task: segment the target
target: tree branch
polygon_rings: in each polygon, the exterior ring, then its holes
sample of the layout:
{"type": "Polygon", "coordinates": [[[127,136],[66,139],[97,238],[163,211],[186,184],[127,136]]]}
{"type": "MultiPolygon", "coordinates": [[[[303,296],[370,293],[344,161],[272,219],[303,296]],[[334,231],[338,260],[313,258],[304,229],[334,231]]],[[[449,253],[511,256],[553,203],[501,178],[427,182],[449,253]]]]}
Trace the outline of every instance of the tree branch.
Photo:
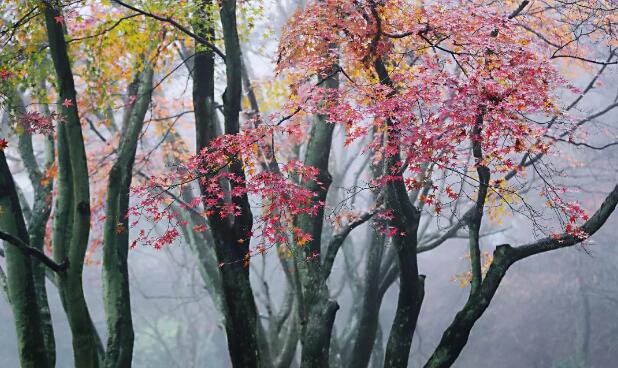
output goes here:
{"type": "MultiPolygon", "coordinates": [[[[513,253],[516,261],[537,254],[553,250],[572,246],[586,240],[567,233],[564,233],[557,236],[552,236],[544,238],[528,244],[513,248],[513,253]]],[[[616,185],[606,198],[602,204],[592,217],[582,225],[580,229],[590,236],[600,229],[615,209],[618,202],[618,185],[616,185]]]]}
{"type": "MultiPolygon", "coordinates": [[[[509,267],[520,260],[533,255],[578,244],[584,239],[565,233],[560,235],[546,238],[521,246],[514,248],[507,244],[496,247],[493,261],[479,289],[478,293],[470,295],[464,307],[457,314],[454,320],[445,331],[438,346],[424,367],[429,368],[444,368],[452,366],[466,344],[471,330],[476,322],[483,314],[489,305],[509,267]]],[[[618,185],[616,185],[595,214],[580,228],[590,236],[600,229],[615,209],[618,202],[618,185]]]]}
{"type": "Polygon", "coordinates": [[[529,3],[529,0],[524,0],[508,17],[508,19],[512,19],[518,16],[524,9],[529,3]]]}
{"type": "Polygon", "coordinates": [[[53,260],[47,256],[41,251],[35,248],[31,247],[27,244],[18,238],[10,234],[0,231],[0,239],[4,240],[8,243],[16,247],[21,250],[25,254],[33,257],[39,260],[48,267],[57,273],[63,272],[68,268],[69,264],[68,259],[65,259],[61,264],[57,263],[53,260]]]}
{"type": "Polygon", "coordinates": [[[452,237],[456,236],[457,232],[468,223],[473,215],[476,208],[472,207],[467,211],[465,213],[457,223],[453,225],[449,228],[444,233],[434,240],[426,244],[419,245],[417,249],[417,253],[421,253],[429,251],[436,248],[442,244],[447,240],[451,239],[452,237]]]}
{"type": "Polygon", "coordinates": [[[333,264],[339,249],[351,231],[364,223],[373,217],[378,212],[383,209],[381,206],[377,206],[376,208],[370,211],[367,211],[362,214],[356,219],[347,224],[343,229],[333,236],[328,244],[325,257],[324,256],[323,266],[324,278],[327,279],[332,269],[333,264]]]}
{"type": "Polygon", "coordinates": [[[171,18],[157,15],[143,10],[128,4],[122,1],[118,0],[112,0],[116,3],[124,7],[134,11],[140,14],[160,21],[165,22],[170,24],[182,32],[196,40],[200,43],[208,47],[214,51],[218,56],[225,60],[225,54],[218,48],[212,43],[206,39],[196,34],[180,24],[171,18]]]}

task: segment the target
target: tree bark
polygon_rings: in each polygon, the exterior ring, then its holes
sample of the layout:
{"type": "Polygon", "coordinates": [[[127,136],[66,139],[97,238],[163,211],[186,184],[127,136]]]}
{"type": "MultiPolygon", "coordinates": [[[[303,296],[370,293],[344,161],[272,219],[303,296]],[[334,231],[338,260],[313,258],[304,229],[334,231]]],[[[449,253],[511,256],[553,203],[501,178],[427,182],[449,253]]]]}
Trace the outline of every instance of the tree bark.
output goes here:
{"type": "Polygon", "coordinates": [[[512,248],[507,245],[503,245],[496,248],[494,252],[494,259],[486,275],[477,292],[470,295],[468,300],[463,308],[456,316],[454,320],[445,331],[438,346],[425,365],[425,368],[450,367],[454,362],[466,344],[471,330],[474,324],[481,316],[487,308],[501,281],[509,267],[513,262],[511,258],[512,248]]]}
{"type": "Polygon", "coordinates": [[[81,368],[99,368],[99,360],[96,333],[84,298],[82,281],[83,261],[87,249],[90,226],[89,180],[85,150],[80,121],[78,113],[75,87],[63,27],[55,20],[62,14],[49,3],[42,1],[50,52],[55,69],[57,89],[64,121],[58,128],[58,195],[57,199],[58,211],[56,218],[59,222],[54,224],[54,255],[60,259],[68,258],[70,265],[66,273],[58,276],[58,283],[62,303],[68,318],[72,333],[75,364],[81,368]]]}
{"type": "MultiPolygon", "coordinates": [[[[302,346],[301,367],[329,367],[329,359],[330,339],[336,312],[340,308],[335,301],[329,299],[329,293],[326,281],[328,274],[324,272],[322,265],[323,256],[317,257],[313,255],[322,253],[322,233],[324,210],[321,206],[317,214],[313,216],[302,214],[296,219],[296,224],[302,231],[311,235],[312,239],[304,247],[304,253],[308,259],[313,259],[305,263],[305,269],[302,273],[302,283],[303,303],[299,303],[299,313],[301,321],[301,340],[302,346]]],[[[317,115],[311,130],[304,163],[319,170],[317,181],[306,184],[306,188],[318,194],[316,200],[324,202],[332,180],[328,168],[334,124],[326,122],[326,115],[317,115]]],[[[325,88],[338,89],[338,80],[333,74],[324,83],[325,88]]]]}
{"type": "Polygon", "coordinates": [[[484,210],[485,203],[488,193],[490,177],[490,170],[483,162],[482,138],[481,136],[485,111],[485,107],[481,105],[480,110],[477,116],[475,126],[473,127],[471,136],[473,156],[474,156],[476,169],[478,175],[479,185],[477,196],[473,212],[468,222],[468,231],[471,272],[471,286],[470,293],[473,294],[477,292],[482,282],[482,277],[480,247],[480,231],[484,210]]]}
{"type": "MultiPolygon", "coordinates": [[[[46,226],[51,212],[51,204],[50,197],[53,185],[52,179],[43,184],[44,177],[34,154],[31,133],[23,132],[19,134],[18,149],[23,163],[34,191],[34,198],[30,216],[26,216],[30,245],[43,253],[46,226]]],[[[52,321],[48,301],[45,283],[45,265],[38,260],[32,259],[34,280],[43,330],[46,353],[51,366],[55,366],[55,342],[52,321]]],[[[54,163],[54,148],[53,135],[47,135],[45,139],[45,161],[43,169],[47,170],[51,168],[54,163]]],[[[14,100],[12,104],[15,110],[15,114],[19,116],[26,112],[23,96],[17,90],[13,91],[14,100]]]]}
{"type": "MultiPolygon", "coordinates": [[[[247,195],[230,199],[242,211],[239,216],[232,218],[220,218],[218,214],[209,216],[209,222],[212,230],[216,256],[220,264],[221,286],[224,298],[226,317],[226,332],[230,356],[234,367],[260,367],[260,359],[258,337],[257,312],[249,278],[249,268],[242,262],[249,251],[249,237],[253,221],[247,195]]],[[[237,134],[239,130],[239,115],[241,107],[241,56],[236,19],[236,0],[224,0],[219,3],[222,28],[226,54],[225,58],[227,87],[223,96],[224,108],[224,125],[226,134],[237,134]]],[[[217,134],[217,130],[214,105],[214,56],[210,54],[211,49],[199,50],[195,62],[194,93],[194,107],[196,119],[197,143],[198,154],[217,134]]],[[[212,17],[208,14],[210,2],[203,2],[204,10],[202,17],[202,31],[209,35],[213,33],[212,17]]],[[[228,169],[238,177],[245,178],[240,157],[232,158],[228,169]]],[[[238,184],[228,183],[231,189],[238,184]]]]}
{"type": "MultiPolygon", "coordinates": [[[[397,255],[397,262],[399,267],[400,284],[397,308],[386,347],[384,368],[396,367],[407,367],[408,360],[413,336],[424,295],[424,276],[418,274],[417,253],[417,235],[420,218],[420,212],[411,202],[407,194],[403,180],[390,180],[386,185],[385,191],[386,207],[392,211],[393,218],[390,224],[397,229],[392,239],[397,255]]],[[[378,59],[374,64],[375,70],[382,84],[393,88],[393,84],[382,60],[378,59]]],[[[400,164],[401,158],[399,152],[386,159],[386,166],[385,173],[400,164]]],[[[379,21],[379,17],[374,13],[375,18],[379,21]]],[[[389,136],[389,140],[394,138],[389,136]]]]}
{"type": "MultiPolygon", "coordinates": [[[[21,367],[28,368],[51,367],[46,350],[42,321],[38,303],[36,286],[34,280],[33,264],[29,255],[25,254],[16,247],[10,245],[5,248],[5,253],[7,272],[7,289],[15,322],[19,357],[21,367]]],[[[0,230],[13,234],[27,244],[29,238],[13,180],[3,151],[0,151],[0,207],[3,211],[0,215],[0,230]]]]}
{"type": "Polygon", "coordinates": [[[128,107],[128,114],[124,122],[116,160],[110,172],[107,191],[106,216],[104,227],[103,268],[103,292],[108,334],[107,347],[105,357],[105,367],[112,368],[131,368],[134,337],[131,312],[128,265],[129,235],[129,223],[126,215],[128,210],[130,189],[133,175],[133,167],[138,141],[146,114],[150,103],[153,84],[153,69],[147,64],[144,70],[137,75],[135,92],[130,90],[129,94],[138,96],[133,105],[128,107]]]}
{"type": "Polygon", "coordinates": [[[371,233],[371,240],[367,257],[367,263],[365,277],[365,285],[357,332],[352,349],[348,366],[350,368],[366,368],[369,364],[379,325],[379,315],[382,299],[379,294],[380,269],[384,248],[385,236],[375,230],[369,230],[371,233]]]}

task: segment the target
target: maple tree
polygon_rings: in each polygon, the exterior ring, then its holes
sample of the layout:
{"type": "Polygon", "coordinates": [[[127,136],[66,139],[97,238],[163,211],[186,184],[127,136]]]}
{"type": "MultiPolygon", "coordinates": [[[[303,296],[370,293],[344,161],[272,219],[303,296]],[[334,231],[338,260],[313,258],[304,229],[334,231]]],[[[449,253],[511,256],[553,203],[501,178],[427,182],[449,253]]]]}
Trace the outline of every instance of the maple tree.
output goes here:
{"type": "Polygon", "coordinates": [[[204,283],[223,321],[233,367],[290,367],[301,344],[300,366],[326,367],[334,361],[331,341],[343,340],[339,363],[352,367],[367,366],[373,357],[386,367],[406,367],[425,292],[417,254],[430,251],[467,229],[469,270],[456,278],[470,289],[467,301],[447,329],[425,367],[451,367],[464,347],[474,325],[488,307],[509,267],[526,257],[583,243],[606,222],[618,202],[616,186],[590,216],[579,203],[567,200],[568,187],[539,172],[544,158],[560,154],[560,141],[575,145],[585,123],[612,110],[615,104],[583,118],[570,114],[608,66],[615,64],[612,25],[617,13],[600,0],[589,4],[547,1],[546,6],[525,1],[439,1],[429,5],[405,0],[325,0],[301,4],[275,38],[274,81],[252,84],[245,47],[262,3],[206,0],[169,4],[164,1],[89,1],[77,4],[43,0],[0,4],[16,21],[2,21],[0,39],[6,51],[0,58],[0,96],[12,133],[0,138],[1,208],[0,236],[5,242],[6,290],[15,318],[22,366],[55,366],[55,346],[44,278],[54,279],[71,329],[76,367],[130,367],[132,362],[134,337],[130,298],[128,252],[139,245],[159,249],[184,241],[197,260],[204,283]],[[354,229],[369,225],[364,285],[352,288],[359,305],[354,327],[339,337],[333,327],[340,307],[329,285],[337,258],[355,259],[345,245],[354,229]],[[541,236],[522,246],[498,245],[491,255],[480,247],[485,217],[500,218],[506,210],[529,217],[541,236]],[[250,275],[253,260],[272,254],[280,261],[286,290],[285,302],[278,315],[267,302],[268,318],[263,324],[250,275]],[[104,345],[93,323],[82,290],[82,271],[100,247],[103,291],[108,341],[104,345]],[[399,279],[396,309],[383,357],[373,354],[384,293],[399,279]],[[32,210],[20,195],[4,152],[16,149],[33,189],[32,210]],[[192,99],[173,95],[171,76],[184,66],[192,80],[192,99]],[[543,179],[535,188],[547,209],[539,208],[525,198],[531,169],[543,179]],[[597,70],[591,82],[580,90],[565,72],[571,69],[597,70]],[[44,163],[34,149],[34,142],[44,142],[44,163]],[[547,212],[555,219],[546,226],[540,220],[547,212]],[[340,154],[353,158],[339,163],[340,154]]]}

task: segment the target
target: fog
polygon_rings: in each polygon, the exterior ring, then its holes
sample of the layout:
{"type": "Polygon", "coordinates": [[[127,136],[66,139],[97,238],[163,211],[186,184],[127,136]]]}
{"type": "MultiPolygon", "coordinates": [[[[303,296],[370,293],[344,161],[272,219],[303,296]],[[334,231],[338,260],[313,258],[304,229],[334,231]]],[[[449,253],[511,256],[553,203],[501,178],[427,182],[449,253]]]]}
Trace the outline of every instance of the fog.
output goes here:
{"type": "MultiPolygon", "coordinates": [[[[584,244],[527,258],[511,267],[487,310],[473,328],[467,344],[454,366],[465,368],[487,367],[518,368],[525,367],[554,368],[613,367],[618,360],[618,217],[615,213],[600,231],[584,244]]],[[[195,256],[186,242],[182,240],[160,250],[139,245],[128,253],[135,343],[133,366],[137,368],[200,367],[218,368],[231,366],[222,319],[205,285],[195,256]]],[[[425,276],[425,295],[413,341],[409,367],[422,367],[437,346],[444,331],[468,299],[469,285],[460,285],[457,277],[469,269],[468,243],[464,232],[433,249],[419,255],[419,272],[425,276]]],[[[355,308],[359,308],[359,301],[373,226],[367,223],[353,230],[338,254],[328,283],[331,296],[339,303],[333,334],[331,360],[333,367],[343,366],[341,355],[354,329],[355,308]]],[[[561,156],[549,156],[543,163],[561,183],[578,190],[567,194],[568,199],[578,199],[588,211],[593,212],[618,180],[618,145],[597,150],[560,143],[561,156]]],[[[343,150],[344,131],[337,128],[330,169],[335,182],[329,194],[326,209],[334,211],[354,182],[355,173],[365,185],[372,174],[366,165],[367,156],[361,153],[363,141],[343,150]]],[[[282,310],[287,282],[275,249],[251,260],[251,281],[260,316],[266,321],[270,309],[282,310]]],[[[490,255],[499,244],[522,245],[545,235],[523,210],[505,212],[496,219],[485,217],[480,249],[490,255]]],[[[262,55],[274,53],[275,44],[263,40],[260,34],[269,28],[276,33],[296,5],[276,3],[265,13],[271,24],[257,24],[255,33],[243,42],[254,80],[269,78],[273,72],[273,60],[262,55]]],[[[55,285],[48,281],[47,286],[56,342],[57,368],[74,366],[70,329],[55,285]]],[[[98,249],[84,269],[83,285],[93,321],[102,340],[106,340],[106,325],[102,299],[100,253],[98,249]]],[[[604,73],[599,84],[571,114],[577,118],[583,118],[615,102],[618,68],[612,64],[604,73]]],[[[0,367],[18,367],[17,340],[10,306],[3,298],[0,302],[0,367]]],[[[380,310],[377,344],[370,366],[381,367],[375,352],[384,351],[397,305],[398,285],[397,280],[385,294],[380,310]]],[[[618,110],[609,112],[587,124],[587,142],[603,144],[618,138],[618,110]]],[[[183,68],[172,76],[166,93],[173,95],[190,95],[190,74],[183,68]]],[[[524,192],[524,202],[543,208],[544,199],[538,195],[540,177],[531,172],[526,178],[531,190],[524,192]]],[[[189,142],[195,141],[191,117],[179,124],[178,133],[189,142]]],[[[582,89],[599,69],[593,67],[571,78],[582,89]]],[[[357,195],[355,207],[361,209],[371,204],[370,194],[365,191],[357,195]]],[[[444,225],[429,216],[427,234],[443,229],[444,225]]],[[[24,175],[17,175],[28,197],[32,196],[24,175]]],[[[561,103],[566,106],[575,95],[564,90],[561,103]]],[[[324,237],[331,236],[333,229],[327,218],[324,237]]],[[[151,225],[144,223],[131,230],[132,237],[141,229],[151,225]]],[[[539,220],[555,227],[551,216],[545,216],[539,220]]],[[[299,365],[300,343],[293,366],[299,365]]],[[[217,95],[222,94],[224,85],[217,83],[217,95]]],[[[387,240],[385,254],[392,245],[387,240]]]]}

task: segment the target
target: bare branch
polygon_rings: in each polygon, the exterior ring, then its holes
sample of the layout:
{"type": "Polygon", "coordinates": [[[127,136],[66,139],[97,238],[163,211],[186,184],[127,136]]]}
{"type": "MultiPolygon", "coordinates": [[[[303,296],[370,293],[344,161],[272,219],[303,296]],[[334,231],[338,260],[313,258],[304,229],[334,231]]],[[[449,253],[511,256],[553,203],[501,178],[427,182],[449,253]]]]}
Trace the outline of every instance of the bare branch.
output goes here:
{"type": "Polygon", "coordinates": [[[112,0],[116,3],[124,7],[143,15],[160,21],[165,22],[170,24],[182,32],[196,40],[200,43],[208,47],[214,51],[218,56],[225,60],[225,54],[218,48],[212,43],[206,39],[194,33],[171,18],[157,15],[138,8],[119,0],[112,0]]]}
{"type": "Polygon", "coordinates": [[[524,0],[508,17],[508,19],[512,19],[518,16],[525,8],[529,3],[529,0],[524,0]]]}
{"type": "Polygon", "coordinates": [[[69,264],[68,259],[65,259],[61,264],[57,263],[46,255],[41,251],[35,248],[31,247],[20,239],[10,234],[0,231],[0,239],[4,240],[8,243],[16,247],[26,254],[35,258],[39,260],[48,267],[57,273],[63,272],[68,268],[69,264]]]}
{"type": "Polygon", "coordinates": [[[381,206],[376,206],[373,210],[367,211],[362,214],[357,218],[349,223],[340,231],[332,237],[327,247],[326,254],[324,258],[323,265],[324,278],[327,279],[332,269],[333,264],[339,249],[351,231],[364,223],[373,217],[375,214],[383,209],[381,206]]]}
{"type": "MultiPolygon", "coordinates": [[[[579,243],[586,240],[567,233],[563,233],[559,235],[547,237],[528,244],[513,248],[513,252],[516,261],[527,257],[533,255],[557,249],[568,247],[579,243]]],[[[615,209],[618,202],[618,185],[616,185],[593,216],[581,226],[581,230],[590,236],[600,229],[615,209]]]]}

